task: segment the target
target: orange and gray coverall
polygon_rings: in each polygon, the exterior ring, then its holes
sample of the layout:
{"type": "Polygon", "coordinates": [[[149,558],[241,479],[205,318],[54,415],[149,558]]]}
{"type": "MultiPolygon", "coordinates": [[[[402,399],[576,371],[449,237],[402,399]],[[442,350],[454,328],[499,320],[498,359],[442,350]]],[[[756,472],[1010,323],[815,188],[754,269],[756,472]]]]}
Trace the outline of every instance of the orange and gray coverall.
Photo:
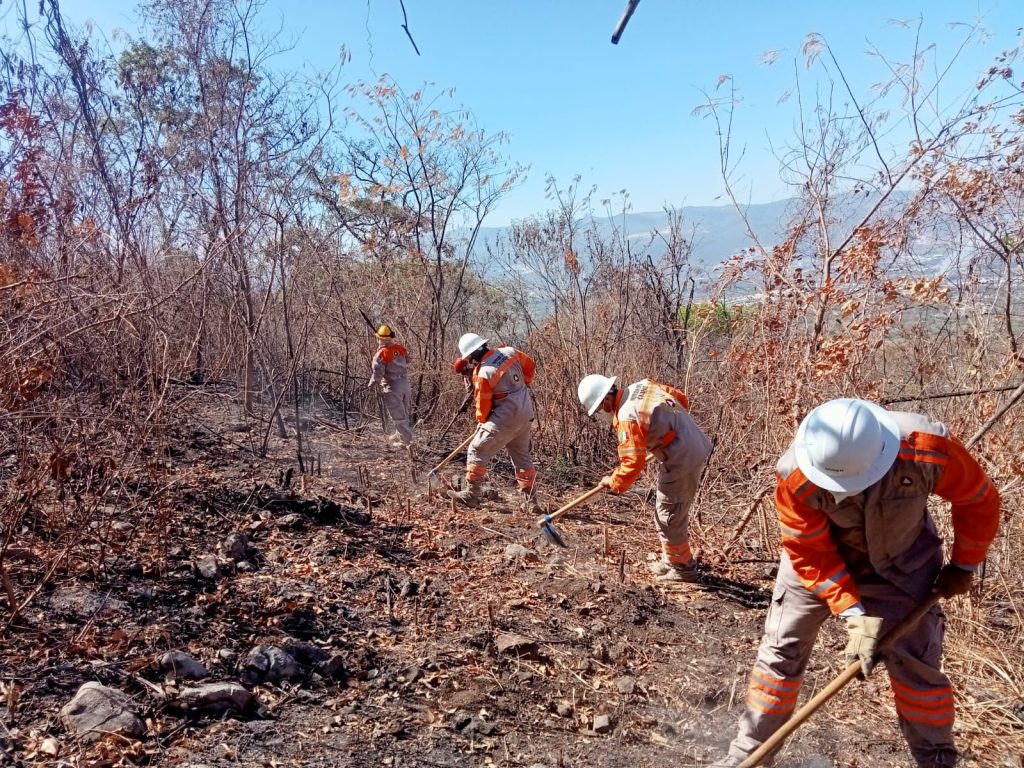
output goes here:
{"type": "MultiPolygon", "coordinates": [[[[926,506],[932,492],[950,502],[954,535],[951,563],[971,570],[983,561],[998,528],[999,495],[981,467],[943,425],[918,414],[889,412],[901,428],[901,447],[892,468],[877,482],[860,493],[844,497],[837,503],[832,494],[810,483],[797,466],[792,446],[778,461],[776,501],[784,550],[759,652],[749,681],[746,708],[729,756],[742,760],[787,721],[795,708],[804,672],[820,626],[831,615],[838,615],[860,603],[868,615],[881,617],[887,627],[903,618],[929,594],[943,562],[942,542],[926,506]]],[[[902,731],[918,766],[953,766],[958,755],[953,741],[954,701],[950,680],[940,671],[944,618],[938,604],[884,655],[902,731]]]]}
{"type": "Polygon", "coordinates": [[[372,359],[372,373],[370,381],[371,386],[378,383],[382,386],[385,406],[396,430],[399,442],[407,447],[413,440],[413,434],[409,422],[409,413],[411,392],[407,374],[408,370],[408,352],[400,343],[391,343],[378,348],[372,359]]]}
{"type": "Polygon", "coordinates": [[[711,452],[711,442],[688,414],[688,400],[683,392],[668,385],[645,379],[619,391],[612,422],[618,439],[619,466],[612,472],[610,490],[619,494],[629,489],[639,477],[646,465],[648,451],[661,461],[654,516],[665,561],[673,565],[690,564],[692,557],[688,535],[689,510],[696,495],[702,470],[711,452]]]}
{"type": "Polygon", "coordinates": [[[480,484],[486,476],[490,462],[502,448],[507,448],[515,470],[518,487],[524,491],[532,490],[536,476],[536,471],[530,453],[532,423],[535,414],[529,387],[535,375],[535,363],[528,355],[511,347],[501,347],[489,351],[478,364],[472,376],[476,419],[479,425],[475,436],[468,449],[466,478],[469,483],[480,484]]]}

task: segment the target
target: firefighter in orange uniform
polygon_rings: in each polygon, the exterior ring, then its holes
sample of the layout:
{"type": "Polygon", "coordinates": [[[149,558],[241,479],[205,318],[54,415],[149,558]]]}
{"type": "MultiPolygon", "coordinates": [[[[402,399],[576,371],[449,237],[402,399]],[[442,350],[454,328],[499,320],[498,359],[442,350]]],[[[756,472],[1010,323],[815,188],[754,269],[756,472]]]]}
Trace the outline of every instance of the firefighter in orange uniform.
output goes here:
{"type": "Polygon", "coordinates": [[[388,444],[394,447],[411,447],[413,434],[409,421],[411,391],[408,379],[408,353],[404,346],[396,341],[394,332],[388,325],[382,325],[375,333],[378,343],[378,348],[372,359],[370,378],[368,388],[381,387],[386,408],[396,431],[387,436],[388,444]]]}
{"type": "Polygon", "coordinates": [[[535,499],[534,486],[537,473],[530,452],[534,413],[533,401],[529,388],[535,374],[535,362],[526,354],[512,347],[488,348],[487,340],[474,333],[466,333],[459,339],[460,362],[456,362],[455,371],[465,374],[466,366],[471,366],[477,426],[476,434],[468,449],[465,485],[460,491],[448,491],[448,496],[467,506],[475,506],[482,500],[482,487],[491,461],[502,448],[507,448],[516,474],[517,485],[523,497],[523,509],[531,514],[542,511],[535,499]]]}
{"type": "MultiPolygon", "coordinates": [[[[872,672],[879,637],[933,592],[948,597],[969,592],[974,570],[982,563],[999,526],[999,494],[979,464],[944,425],[919,414],[888,411],[872,402],[840,398],[816,407],[800,424],[794,442],[778,462],[776,499],[783,549],[773,599],[766,618],[765,633],[750,677],[745,711],[727,757],[715,764],[721,768],[738,765],[792,715],[818,629],[830,615],[844,618],[849,638],[845,653],[847,664],[860,659],[865,676],[872,672]],[[932,493],[950,502],[954,536],[950,561],[944,565],[942,543],[926,505],[932,493]]],[[[952,768],[959,757],[953,741],[954,701],[950,680],[940,671],[944,620],[938,603],[922,620],[882,655],[892,687],[899,723],[917,767],[952,768]]]]}
{"type": "Polygon", "coordinates": [[[661,556],[650,568],[663,581],[696,582],[698,575],[689,543],[688,528],[689,511],[697,492],[703,467],[710,455],[712,444],[690,416],[688,399],[684,393],[668,385],[645,379],[619,391],[615,378],[592,374],[585,377],[578,386],[578,398],[588,414],[611,423],[618,438],[619,466],[600,483],[614,493],[623,493],[633,485],[645,467],[649,453],[661,461],[654,516],[662,549],[661,556]]]}

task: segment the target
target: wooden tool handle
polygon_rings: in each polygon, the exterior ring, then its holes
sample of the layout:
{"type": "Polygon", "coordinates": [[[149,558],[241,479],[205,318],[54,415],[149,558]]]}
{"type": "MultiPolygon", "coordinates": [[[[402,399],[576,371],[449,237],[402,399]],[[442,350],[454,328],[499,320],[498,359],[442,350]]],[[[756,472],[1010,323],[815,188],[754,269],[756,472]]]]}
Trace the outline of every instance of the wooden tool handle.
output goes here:
{"type": "Polygon", "coordinates": [[[560,508],[555,512],[549,515],[545,515],[538,520],[538,525],[542,527],[546,524],[553,522],[568,511],[604,490],[604,486],[598,485],[560,508]]]}
{"type": "MultiPolygon", "coordinates": [[[[815,695],[769,738],[740,764],[738,768],[753,768],[761,763],[763,759],[778,748],[784,740],[823,705],[859,674],[862,663],[858,660],[851,663],[824,688],[815,695]]],[[[918,622],[935,604],[941,597],[938,593],[934,593],[917,606],[901,621],[884,635],[878,647],[877,654],[883,653],[918,622]]]]}
{"type": "Polygon", "coordinates": [[[475,436],[476,432],[471,434],[447,456],[431,471],[431,474],[436,473],[446,465],[459,453],[469,446],[475,436]]]}

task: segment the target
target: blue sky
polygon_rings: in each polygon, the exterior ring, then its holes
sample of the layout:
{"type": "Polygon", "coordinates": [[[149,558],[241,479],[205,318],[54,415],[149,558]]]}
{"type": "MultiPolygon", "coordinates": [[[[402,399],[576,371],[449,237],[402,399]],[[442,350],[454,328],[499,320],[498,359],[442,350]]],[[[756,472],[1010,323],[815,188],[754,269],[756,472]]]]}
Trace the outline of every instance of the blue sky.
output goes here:
{"type": "MultiPolygon", "coordinates": [[[[870,86],[885,76],[880,60],[865,53],[872,44],[897,61],[910,59],[919,16],[923,19],[921,42],[934,43],[938,61],[949,61],[967,32],[951,22],[982,23],[991,37],[970,47],[951,72],[943,99],[968,91],[999,51],[1014,46],[1024,17],[1017,2],[994,0],[978,3],[941,0],[838,2],[696,2],[684,0],[642,0],[618,47],[609,42],[626,0],[405,0],[410,28],[422,55],[417,56],[402,30],[399,0],[268,0],[263,12],[267,29],[277,29],[296,46],[279,61],[285,69],[323,70],[336,64],[343,45],[352,56],[342,70],[343,81],[370,80],[387,73],[410,92],[426,82],[456,89],[456,100],[473,112],[480,127],[512,134],[506,150],[515,161],[531,166],[526,182],[510,194],[488,223],[498,225],[545,209],[544,178],[550,172],[564,185],[579,173],[585,186],[597,185],[599,198],[627,189],[635,211],[658,210],[664,205],[717,205],[723,202],[714,124],[691,114],[722,73],[730,74],[744,100],[736,115],[735,140],[745,150],[738,186],[746,201],[763,202],[788,196],[769,147],[792,141],[796,101],[776,102],[794,84],[796,60],[806,91],[814,88],[813,74],[804,70],[800,49],[807,34],[815,31],[829,40],[857,93],[868,96],[870,86]],[[762,64],[762,54],[773,49],[781,52],[774,66],[762,64]],[[910,29],[891,23],[892,19],[911,20],[910,29]]],[[[90,20],[110,38],[117,27],[133,35],[137,27],[134,3],[127,0],[62,0],[65,18],[76,25],[90,20]]]]}

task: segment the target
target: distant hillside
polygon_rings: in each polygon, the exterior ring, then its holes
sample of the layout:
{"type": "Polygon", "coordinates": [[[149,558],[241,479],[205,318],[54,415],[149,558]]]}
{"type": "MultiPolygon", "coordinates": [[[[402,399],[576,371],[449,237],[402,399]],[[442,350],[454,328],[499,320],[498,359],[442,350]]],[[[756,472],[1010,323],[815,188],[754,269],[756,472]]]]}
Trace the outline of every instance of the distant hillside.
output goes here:
{"type": "MultiPolygon", "coordinates": [[[[693,231],[694,250],[692,263],[709,272],[723,261],[752,244],[738,213],[732,205],[715,206],[685,206],[680,209],[686,223],[687,232],[693,231]]],[[[748,220],[763,244],[769,246],[779,243],[796,199],[787,199],[768,203],[751,205],[745,209],[748,220]]],[[[624,223],[627,235],[638,244],[647,245],[652,232],[667,230],[667,216],[663,211],[631,213],[614,218],[614,224],[620,226],[624,223]]],[[[842,212],[843,227],[835,227],[845,234],[847,228],[861,219],[875,202],[871,197],[848,194],[841,197],[835,211],[842,212]]],[[[917,272],[924,274],[937,274],[947,269],[950,263],[949,255],[945,250],[928,251],[926,242],[918,242],[918,252],[925,252],[917,272]]],[[[486,251],[485,244],[508,233],[511,227],[484,227],[478,251],[483,255],[486,251]]],[[[896,193],[885,205],[890,210],[902,207],[909,200],[909,193],[896,193]]],[[[595,218],[598,228],[611,232],[613,225],[609,218],[595,218]]],[[[657,239],[651,246],[655,253],[660,253],[661,245],[657,239]]]]}
{"type": "MultiPolygon", "coordinates": [[[[687,226],[687,232],[693,231],[694,249],[694,263],[710,269],[751,244],[736,209],[730,205],[716,206],[685,206],[680,209],[687,226]]],[[[786,222],[786,212],[792,201],[783,200],[769,203],[748,206],[747,213],[756,232],[768,242],[776,242],[786,222]]],[[[667,230],[667,217],[664,211],[630,213],[614,218],[614,226],[621,226],[624,222],[627,236],[645,245],[653,232],[667,230]]],[[[509,232],[510,227],[485,227],[482,231],[482,242],[493,242],[496,238],[509,232]]],[[[613,225],[611,218],[594,218],[599,228],[610,232],[613,225]]],[[[656,253],[661,250],[657,242],[651,246],[656,253]]]]}

